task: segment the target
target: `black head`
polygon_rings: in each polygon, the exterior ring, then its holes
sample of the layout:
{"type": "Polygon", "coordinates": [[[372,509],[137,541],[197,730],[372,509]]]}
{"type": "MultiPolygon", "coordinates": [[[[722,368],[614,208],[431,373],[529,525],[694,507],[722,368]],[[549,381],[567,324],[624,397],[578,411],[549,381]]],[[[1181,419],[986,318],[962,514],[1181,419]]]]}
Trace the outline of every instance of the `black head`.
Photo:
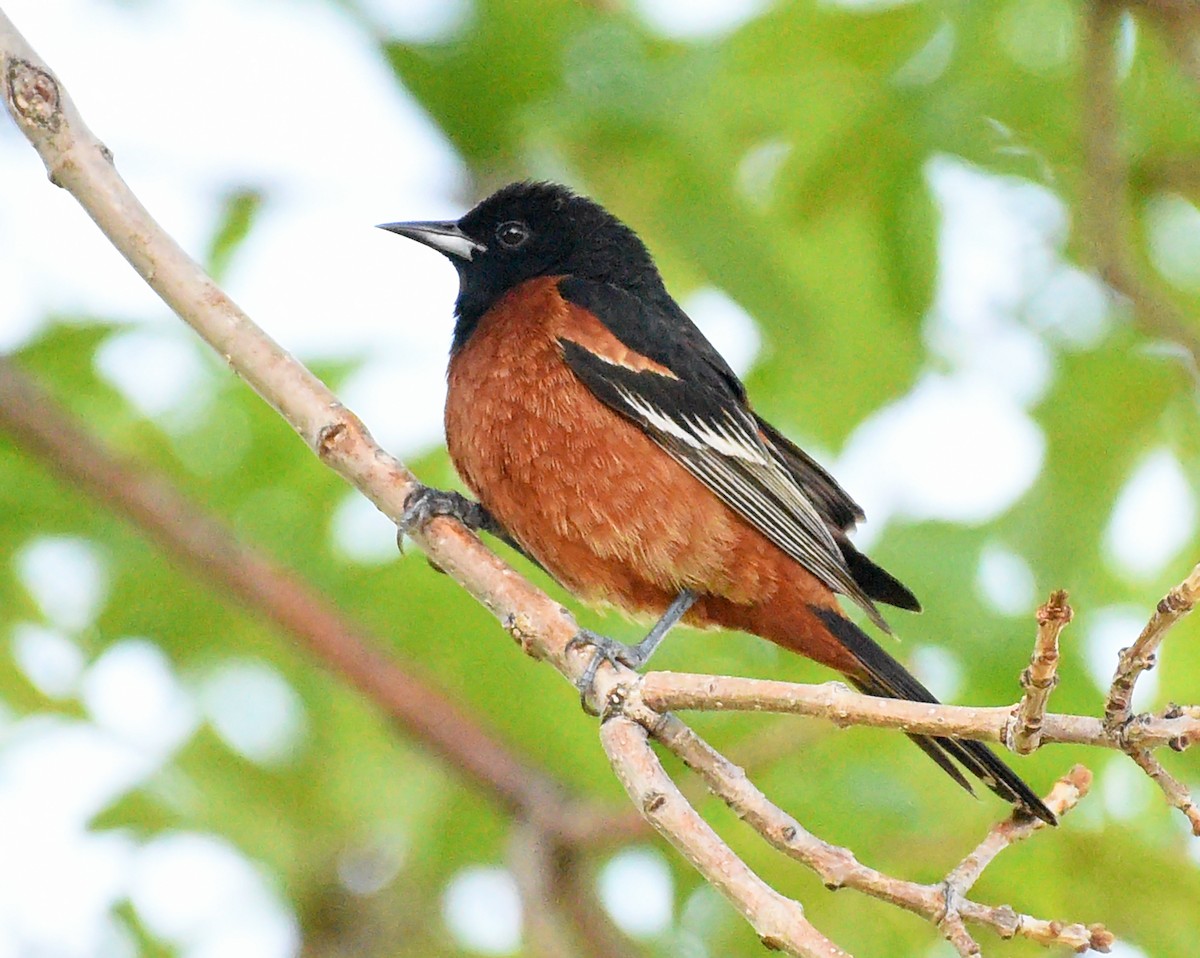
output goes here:
{"type": "Polygon", "coordinates": [[[445,254],[457,268],[461,282],[456,307],[455,349],[466,341],[485,311],[504,294],[527,280],[544,276],[570,275],[614,285],[650,299],[666,294],[648,250],[634,232],[598,204],[557,184],[523,182],[511,184],[491,195],[456,222],[419,222],[384,224],[381,228],[412,238],[445,254]]]}

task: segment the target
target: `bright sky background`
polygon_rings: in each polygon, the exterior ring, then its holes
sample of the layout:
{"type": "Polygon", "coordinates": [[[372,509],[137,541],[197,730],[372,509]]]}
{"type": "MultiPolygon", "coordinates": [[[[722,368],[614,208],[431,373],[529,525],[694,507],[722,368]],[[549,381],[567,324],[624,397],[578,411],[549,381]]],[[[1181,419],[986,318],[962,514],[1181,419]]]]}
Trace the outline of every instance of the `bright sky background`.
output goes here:
{"type": "MultiPolygon", "coordinates": [[[[343,395],[383,443],[402,456],[438,441],[455,274],[438,256],[372,227],[389,220],[456,217],[469,199],[465,168],[421,109],[399,88],[367,37],[331,4],[273,0],[166,0],[125,4],[103,0],[4,0],[3,8],[58,73],[138,194],[188,250],[202,251],[213,229],[218,198],[232,186],[262,187],[270,200],[228,278],[227,289],[274,337],[303,358],[362,357],[366,361],[343,395]],[[275,121],[263,125],[254,105],[269,104],[275,121]],[[238,69],[211,70],[211,57],[238,69]]],[[[257,867],[217,836],[168,834],[145,843],[118,832],[88,833],[87,819],[159,768],[205,720],[234,749],[260,762],[282,761],[306,736],[302,706],[281,678],[256,662],[229,663],[213,674],[182,679],[149,639],[128,636],[88,663],[72,636],[87,627],[105,599],[103,556],[86,541],[43,539],[22,548],[17,571],[45,614],[4,639],[16,664],[49,696],[81,698],[89,720],[0,718],[0,859],[0,956],[126,956],[135,946],[108,915],[112,902],[128,897],[146,925],[192,958],[293,955],[298,935],[287,904],[257,867]]],[[[1055,350],[1085,347],[1103,336],[1108,320],[1101,290],[1060,258],[1067,226],[1063,207],[1045,187],[986,176],[949,157],[930,163],[928,179],[943,212],[939,290],[925,333],[939,360],[905,397],[865,421],[830,465],[871,516],[860,542],[903,518],[984,522],[1013,504],[1039,473],[1045,441],[1028,411],[1053,382],[1055,350]],[[1048,286],[1059,295],[1042,306],[1052,347],[1014,318],[1033,290],[1048,286]]],[[[0,350],[33,339],[50,313],[100,315],[138,323],[102,349],[97,367],[149,415],[170,423],[207,388],[200,348],[101,237],[69,196],[48,186],[38,158],[6,120],[0,120],[0,350]]],[[[1116,568],[1152,580],[1193,532],[1197,508],[1175,457],[1162,449],[1145,460],[1121,498],[1105,542],[1116,568]]],[[[506,871],[482,862],[459,875],[447,891],[443,917],[462,944],[483,954],[506,953],[520,940],[519,905],[506,871]]],[[[656,852],[638,848],[618,855],[602,876],[602,899],[630,934],[655,934],[672,922],[670,876],[656,852]]],[[[727,31],[765,7],[765,0],[640,0],[638,7],[652,28],[691,40],[727,31]]],[[[471,15],[469,0],[364,1],[383,32],[419,40],[444,36],[471,15]]],[[[752,320],[719,290],[706,290],[684,304],[740,372],[749,368],[759,343],[752,320]]],[[[979,565],[980,596],[1006,615],[1026,615],[1037,601],[1025,558],[996,542],[979,565]]],[[[347,552],[373,562],[393,555],[393,533],[360,498],[348,498],[336,524],[347,552]]],[[[1098,610],[1090,639],[1097,682],[1108,681],[1115,643],[1127,642],[1147,610],[1098,610]]],[[[934,687],[951,695],[958,664],[945,652],[916,660],[934,687]]],[[[1113,814],[1130,814],[1135,807],[1117,797],[1113,814]]],[[[1164,269],[1194,270],[1194,261],[1171,261],[1164,269]]]]}

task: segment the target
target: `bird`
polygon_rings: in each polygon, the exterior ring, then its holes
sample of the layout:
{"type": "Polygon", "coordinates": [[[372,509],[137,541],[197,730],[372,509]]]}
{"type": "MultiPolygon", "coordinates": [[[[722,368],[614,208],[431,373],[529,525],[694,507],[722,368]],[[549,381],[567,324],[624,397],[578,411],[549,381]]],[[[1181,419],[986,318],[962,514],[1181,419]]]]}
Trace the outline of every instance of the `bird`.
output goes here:
{"type": "MultiPolygon", "coordinates": [[[[868,695],[935,704],[938,699],[843,611],[838,595],[857,605],[878,629],[892,632],[877,603],[920,612],[920,603],[906,586],[856,549],[848,536],[866,515],[827,470],[753,410],[743,383],[669,293],[648,248],[632,229],[594,200],[556,183],[521,180],[493,193],[456,221],[394,222],[379,227],[439,251],[456,267],[459,283],[448,370],[444,425],[449,456],[475,499],[421,487],[406,508],[406,522],[447,514],[504,538],[585,603],[614,606],[633,616],[658,617],[648,636],[633,646],[584,630],[573,640],[596,648],[580,684],[584,698],[601,661],[641,668],[673,624],[747,631],[833,669],[868,695]]],[[[909,735],[958,785],[973,793],[964,769],[1016,808],[1054,825],[1055,816],[1023,780],[983,743],[937,736],[909,735]]]]}

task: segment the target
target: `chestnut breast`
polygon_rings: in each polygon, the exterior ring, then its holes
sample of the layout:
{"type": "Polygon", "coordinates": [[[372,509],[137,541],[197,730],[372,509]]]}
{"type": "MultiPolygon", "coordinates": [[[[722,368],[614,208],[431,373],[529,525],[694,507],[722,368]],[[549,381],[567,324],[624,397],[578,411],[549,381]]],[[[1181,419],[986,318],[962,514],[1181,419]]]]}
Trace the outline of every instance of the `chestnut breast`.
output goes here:
{"type": "Polygon", "coordinates": [[[559,339],[571,339],[614,363],[670,373],[622,345],[594,316],[560,298],[555,277],[533,279],[510,292],[488,312],[450,362],[445,424],[449,453],[464,482],[521,546],[567,588],[587,601],[612,603],[632,612],[660,613],[682,587],[743,602],[775,592],[779,550],[764,551],[743,521],[629,421],[602,404],[565,364],[559,339]]]}

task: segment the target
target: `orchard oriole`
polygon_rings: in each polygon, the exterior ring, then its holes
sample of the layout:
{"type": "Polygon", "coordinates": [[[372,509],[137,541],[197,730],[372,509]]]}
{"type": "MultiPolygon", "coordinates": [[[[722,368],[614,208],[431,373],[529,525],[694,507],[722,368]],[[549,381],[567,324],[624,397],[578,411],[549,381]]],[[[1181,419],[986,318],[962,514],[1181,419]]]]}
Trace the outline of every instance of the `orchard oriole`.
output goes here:
{"type": "MultiPolygon", "coordinates": [[[[579,598],[661,617],[647,639],[632,648],[588,632],[583,638],[598,651],[582,683],[585,696],[597,664],[607,657],[639,668],[675,621],[751,632],[834,669],[870,695],[933,703],[934,696],[842,612],[835,594],[849,597],[878,627],[890,632],[875,602],[917,611],[921,606],[905,586],[854,548],[848,537],[863,511],[824,469],[752,410],[742,382],[669,294],[646,247],[632,230],[596,203],[557,184],[522,182],[498,190],[456,222],[408,222],[382,226],[445,253],[461,278],[448,377],[445,427],[450,458],[479,503],[431,491],[414,504],[426,515],[449,512],[506,537],[579,598]]],[[[980,742],[914,735],[913,740],[960,785],[971,790],[959,764],[1004,799],[1053,824],[1054,815],[1019,777],[980,742]]]]}

